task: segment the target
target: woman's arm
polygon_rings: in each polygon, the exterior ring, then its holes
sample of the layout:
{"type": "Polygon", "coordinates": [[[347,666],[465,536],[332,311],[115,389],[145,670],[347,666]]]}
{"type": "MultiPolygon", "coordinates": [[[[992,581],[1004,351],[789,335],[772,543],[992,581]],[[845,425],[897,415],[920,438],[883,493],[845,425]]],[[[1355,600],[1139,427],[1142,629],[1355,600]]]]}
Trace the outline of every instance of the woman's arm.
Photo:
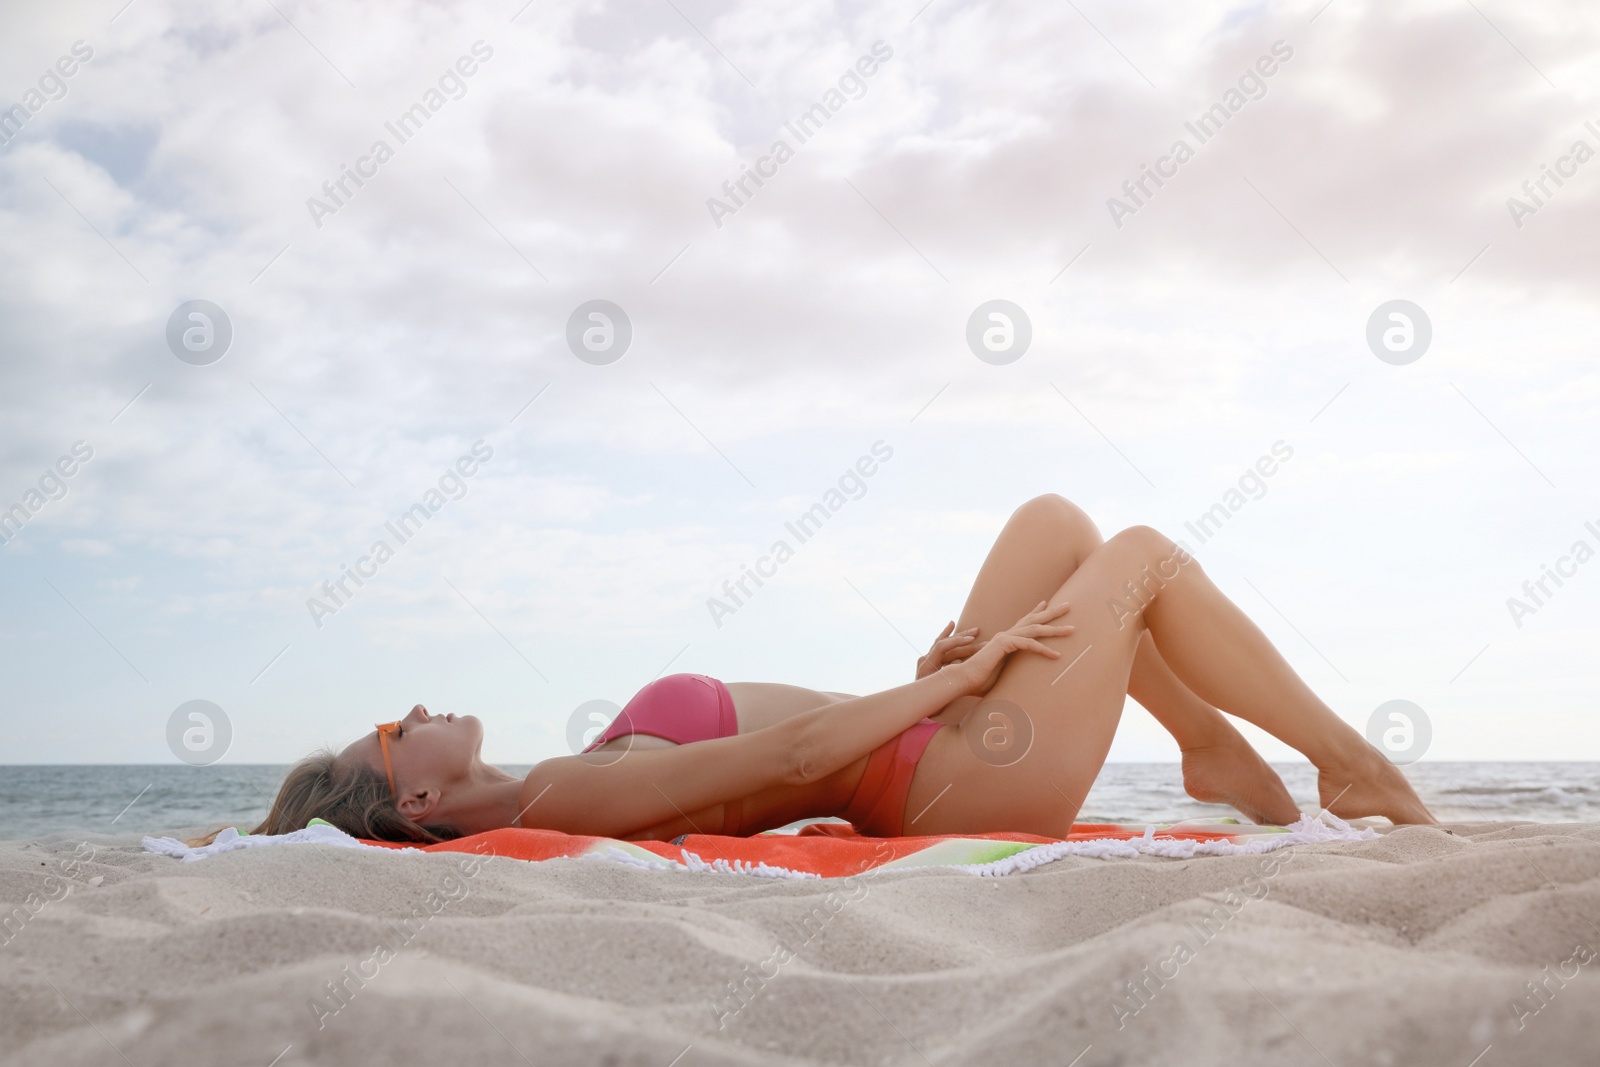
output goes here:
{"type": "Polygon", "coordinates": [[[852,698],[805,711],[783,722],[796,728],[795,749],[796,772],[801,782],[814,782],[861,758],[927,716],[931,716],[970,691],[970,683],[961,674],[958,664],[951,664],[913,682],[874,694],[852,698]]]}
{"type": "Polygon", "coordinates": [[[753,732],[671,747],[589,753],[547,760],[533,767],[521,787],[519,825],[584,835],[620,837],[711,806],[747,796],[772,786],[801,784],[809,780],[800,776],[795,743],[797,718],[790,718],[753,732]]]}
{"type": "Polygon", "coordinates": [[[1070,634],[1074,627],[1052,624],[1069,609],[1066,603],[1050,609],[1044,601],[1013,626],[997,635],[967,659],[949,663],[911,683],[890,690],[817,708],[785,720],[784,725],[796,724],[798,735],[795,741],[798,773],[801,781],[817,780],[864,756],[923,718],[934,714],[959,697],[984,694],[992,687],[1011,652],[1022,651],[1058,658],[1060,654],[1037,639],[1070,634]]]}

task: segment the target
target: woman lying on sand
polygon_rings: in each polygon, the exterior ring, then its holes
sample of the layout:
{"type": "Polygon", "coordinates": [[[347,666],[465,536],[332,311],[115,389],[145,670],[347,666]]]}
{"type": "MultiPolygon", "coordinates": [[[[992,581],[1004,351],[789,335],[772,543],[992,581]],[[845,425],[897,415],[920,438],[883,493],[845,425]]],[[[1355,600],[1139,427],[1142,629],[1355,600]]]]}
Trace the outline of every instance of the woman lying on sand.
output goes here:
{"type": "Polygon", "coordinates": [[[1320,804],[1340,817],[1384,816],[1396,823],[1434,822],[1400,771],[1313,693],[1244,613],[1218,590],[1194,559],[1153,528],[1133,526],[1106,540],[1083,511],[1060,496],[1042,496],[1017,509],[988,555],[961,614],[920,661],[914,682],[863,698],[766,683],[724,683],[698,675],[674,675],[650,683],[584,753],[543,761],[522,779],[481,762],[482,725],[476,717],[431,714],[422,705],[333,754],[314,754],[291,769],[259,833],[289,833],[318,816],[361,838],[427,843],[513,825],[616,838],[669,840],[689,832],[749,835],[805,818],[840,815],[871,836],[973,834],[1006,830],[1064,837],[1105,760],[1128,694],[1178,740],[1186,792],[1200,801],[1229,804],[1253,821],[1287,825],[1300,813],[1279,777],[1217,709],[1255,724],[1303,753],[1319,770],[1320,804]]]}

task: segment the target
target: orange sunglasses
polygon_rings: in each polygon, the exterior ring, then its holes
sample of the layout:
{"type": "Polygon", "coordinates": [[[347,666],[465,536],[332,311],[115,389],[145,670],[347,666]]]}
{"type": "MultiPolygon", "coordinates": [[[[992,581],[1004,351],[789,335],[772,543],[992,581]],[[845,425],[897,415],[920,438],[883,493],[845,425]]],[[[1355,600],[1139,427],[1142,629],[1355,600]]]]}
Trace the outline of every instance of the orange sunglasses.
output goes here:
{"type": "Polygon", "coordinates": [[[398,791],[395,785],[389,746],[389,738],[391,733],[398,733],[401,727],[401,721],[397,720],[392,722],[375,724],[381,748],[386,773],[392,794],[398,799],[398,791]]]}

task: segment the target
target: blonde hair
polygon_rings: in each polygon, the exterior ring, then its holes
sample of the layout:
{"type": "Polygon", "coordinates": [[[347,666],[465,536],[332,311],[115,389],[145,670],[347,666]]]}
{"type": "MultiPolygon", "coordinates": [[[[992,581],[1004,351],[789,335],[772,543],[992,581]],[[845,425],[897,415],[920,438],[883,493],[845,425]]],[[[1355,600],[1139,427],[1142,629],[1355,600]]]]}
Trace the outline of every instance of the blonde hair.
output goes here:
{"type": "MultiPolygon", "coordinates": [[[[369,766],[353,761],[341,761],[334,752],[324,749],[306,757],[290,768],[265,820],[250,833],[278,835],[305,828],[312,818],[321,818],[356,838],[425,844],[431,844],[463,836],[456,827],[439,824],[424,826],[399,813],[385,775],[369,766]]],[[[192,848],[212,843],[223,827],[186,841],[192,848]]]]}

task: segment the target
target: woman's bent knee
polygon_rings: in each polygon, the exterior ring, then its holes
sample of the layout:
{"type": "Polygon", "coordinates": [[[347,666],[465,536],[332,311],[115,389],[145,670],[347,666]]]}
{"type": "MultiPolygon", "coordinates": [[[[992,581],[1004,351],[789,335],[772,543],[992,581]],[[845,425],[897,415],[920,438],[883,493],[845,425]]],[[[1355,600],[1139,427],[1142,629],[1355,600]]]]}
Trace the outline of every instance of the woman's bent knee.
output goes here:
{"type": "Polygon", "coordinates": [[[1134,570],[1144,575],[1154,575],[1169,581],[1178,577],[1181,571],[1200,566],[1191,554],[1165,535],[1150,527],[1141,525],[1128,528],[1114,535],[1106,543],[1101,551],[1110,555],[1124,568],[1134,570]]]}
{"type": "Polygon", "coordinates": [[[1153,528],[1145,525],[1136,525],[1120,531],[1105,542],[1107,549],[1114,549],[1117,553],[1154,563],[1158,560],[1191,558],[1169,538],[1153,528]]]}
{"type": "Polygon", "coordinates": [[[1142,619],[1143,611],[1174,580],[1187,570],[1199,567],[1193,557],[1169,538],[1148,526],[1134,526],[1113,535],[1091,560],[1112,592],[1108,605],[1121,628],[1134,618],[1142,619]]]}
{"type": "Polygon", "coordinates": [[[1012,521],[1049,528],[1067,540],[1088,541],[1096,545],[1104,541],[1097,526],[1084,510],[1066,498],[1057,494],[1044,494],[1029,500],[1016,509],[1012,517],[1012,521]]]}

